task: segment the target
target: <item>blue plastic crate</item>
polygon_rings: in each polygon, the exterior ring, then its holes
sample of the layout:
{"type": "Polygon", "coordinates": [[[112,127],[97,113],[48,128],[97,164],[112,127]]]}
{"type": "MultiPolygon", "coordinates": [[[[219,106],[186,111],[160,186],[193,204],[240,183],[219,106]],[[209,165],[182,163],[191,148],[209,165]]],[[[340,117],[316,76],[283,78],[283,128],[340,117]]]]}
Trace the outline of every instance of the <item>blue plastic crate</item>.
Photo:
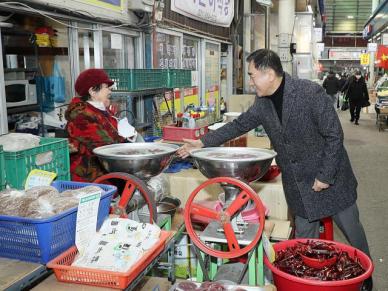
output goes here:
{"type": "MultiPolygon", "coordinates": [[[[36,219],[8,216],[0,216],[0,256],[15,259],[45,264],[75,244],[76,219],[77,215],[77,207],[74,207],[62,213],[49,218],[41,219],[36,219]]],[[[99,229],[105,219],[109,214],[111,200],[117,189],[115,186],[99,184],[62,181],[56,181],[51,184],[60,192],[73,189],[78,189],[86,186],[95,185],[103,189],[103,193],[101,197],[97,221],[97,229],[99,229]]]]}

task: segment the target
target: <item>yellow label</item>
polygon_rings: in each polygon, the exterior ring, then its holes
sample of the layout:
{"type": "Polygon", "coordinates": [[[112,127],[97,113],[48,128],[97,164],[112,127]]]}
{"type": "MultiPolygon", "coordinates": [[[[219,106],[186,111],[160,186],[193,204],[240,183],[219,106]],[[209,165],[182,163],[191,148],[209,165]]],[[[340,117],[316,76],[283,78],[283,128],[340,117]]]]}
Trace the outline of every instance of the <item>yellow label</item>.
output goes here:
{"type": "Polygon", "coordinates": [[[369,65],[370,54],[368,53],[362,53],[360,56],[360,64],[363,65],[369,65]]]}
{"type": "Polygon", "coordinates": [[[29,189],[36,186],[49,186],[56,177],[58,175],[55,173],[42,170],[34,169],[29,173],[29,174],[26,180],[25,186],[25,190],[29,189]]]}

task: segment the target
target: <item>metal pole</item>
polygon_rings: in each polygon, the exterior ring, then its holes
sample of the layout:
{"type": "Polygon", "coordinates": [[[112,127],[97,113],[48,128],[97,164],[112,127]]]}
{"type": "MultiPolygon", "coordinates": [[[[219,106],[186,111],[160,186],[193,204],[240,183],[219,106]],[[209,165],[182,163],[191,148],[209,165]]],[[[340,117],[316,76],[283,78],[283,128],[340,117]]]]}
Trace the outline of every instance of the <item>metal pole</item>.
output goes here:
{"type": "Polygon", "coordinates": [[[265,47],[266,49],[270,49],[270,7],[268,6],[266,6],[265,11],[265,47]]]}
{"type": "MultiPolygon", "coordinates": [[[[0,56],[0,135],[9,133],[8,132],[8,123],[6,105],[6,100],[4,82],[4,77],[3,60],[3,56],[0,56]]],[[[0,29],[0,47],[2,47],[1,27],[0,29]]]]}
{"type": "Polygon", "coordinates": [[[251,53],[251,36],[252,30],[251,25],[251,1],[249,0],[244,0],[244,5],[243,12],[244,10],[243,27],[243,61],[242,59],[243,65],[243,83],[244,93],[247,93],[249,90],[248,66],[248,64],[245,60],[247,56],[251,53]]]}
{"type": "Polygon", "coordinates": [[[295,19],[295,0],[279,0],[278,20],[279,36],[279,44],[278,48],[279,54],[283,67],[284,71],[289,72],[287,73],[292,74],[292,62],[290,52],[290,44],[293,32],[294,23],[295,19]]]}

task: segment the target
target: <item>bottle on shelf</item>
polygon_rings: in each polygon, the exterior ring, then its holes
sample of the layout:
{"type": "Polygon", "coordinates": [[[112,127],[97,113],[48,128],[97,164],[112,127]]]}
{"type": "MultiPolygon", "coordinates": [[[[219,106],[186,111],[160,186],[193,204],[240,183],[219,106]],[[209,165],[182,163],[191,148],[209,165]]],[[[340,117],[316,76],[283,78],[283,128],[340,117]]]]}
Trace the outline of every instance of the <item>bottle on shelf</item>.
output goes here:
{"type": "Polygon", "coordinates": [[[180,112],[178,113],[177,114],[177,119],[176,126],[178,127],[182,127],[183,125],[183,114],[184,113],[180,112]]]}
{"type": "Polygon", "coordinates": [[[182,121],[182,127],[186,128],[190,127],[189,126],[190,113],[186,112],[183,114],[182,121]]]}
{"type": "Polygon", "coordinates": [[[194,119],[193,115],[190,115],[188,123],[188,127],[191,128],[195,128],[196,126],[195,117],[194,119]]]}

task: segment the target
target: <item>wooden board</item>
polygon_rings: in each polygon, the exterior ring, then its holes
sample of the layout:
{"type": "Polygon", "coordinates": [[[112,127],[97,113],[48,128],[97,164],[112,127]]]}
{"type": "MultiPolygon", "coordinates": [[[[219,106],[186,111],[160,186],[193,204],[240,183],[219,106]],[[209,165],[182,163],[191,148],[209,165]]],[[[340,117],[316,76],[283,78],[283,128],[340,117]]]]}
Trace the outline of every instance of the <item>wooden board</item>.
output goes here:
{"type": "Polygon", "coordinates": [[[42,265],[35,263],[24,262],[16,260],[4,258],[0,258],[0,290],[4,290],[9,287],[21,280],[28,275],[37,271],[42,268],[42,265]]]}
{"type": "Polygon", "coordinates": [[[272,221],[274,223],[274,227],[271,234],[270,239],[273,240],[280,241],[289,239],[289,237],[291,232],[290,221],[284,220],[278,220],[268,219],[268,221],[272,221]]]}

